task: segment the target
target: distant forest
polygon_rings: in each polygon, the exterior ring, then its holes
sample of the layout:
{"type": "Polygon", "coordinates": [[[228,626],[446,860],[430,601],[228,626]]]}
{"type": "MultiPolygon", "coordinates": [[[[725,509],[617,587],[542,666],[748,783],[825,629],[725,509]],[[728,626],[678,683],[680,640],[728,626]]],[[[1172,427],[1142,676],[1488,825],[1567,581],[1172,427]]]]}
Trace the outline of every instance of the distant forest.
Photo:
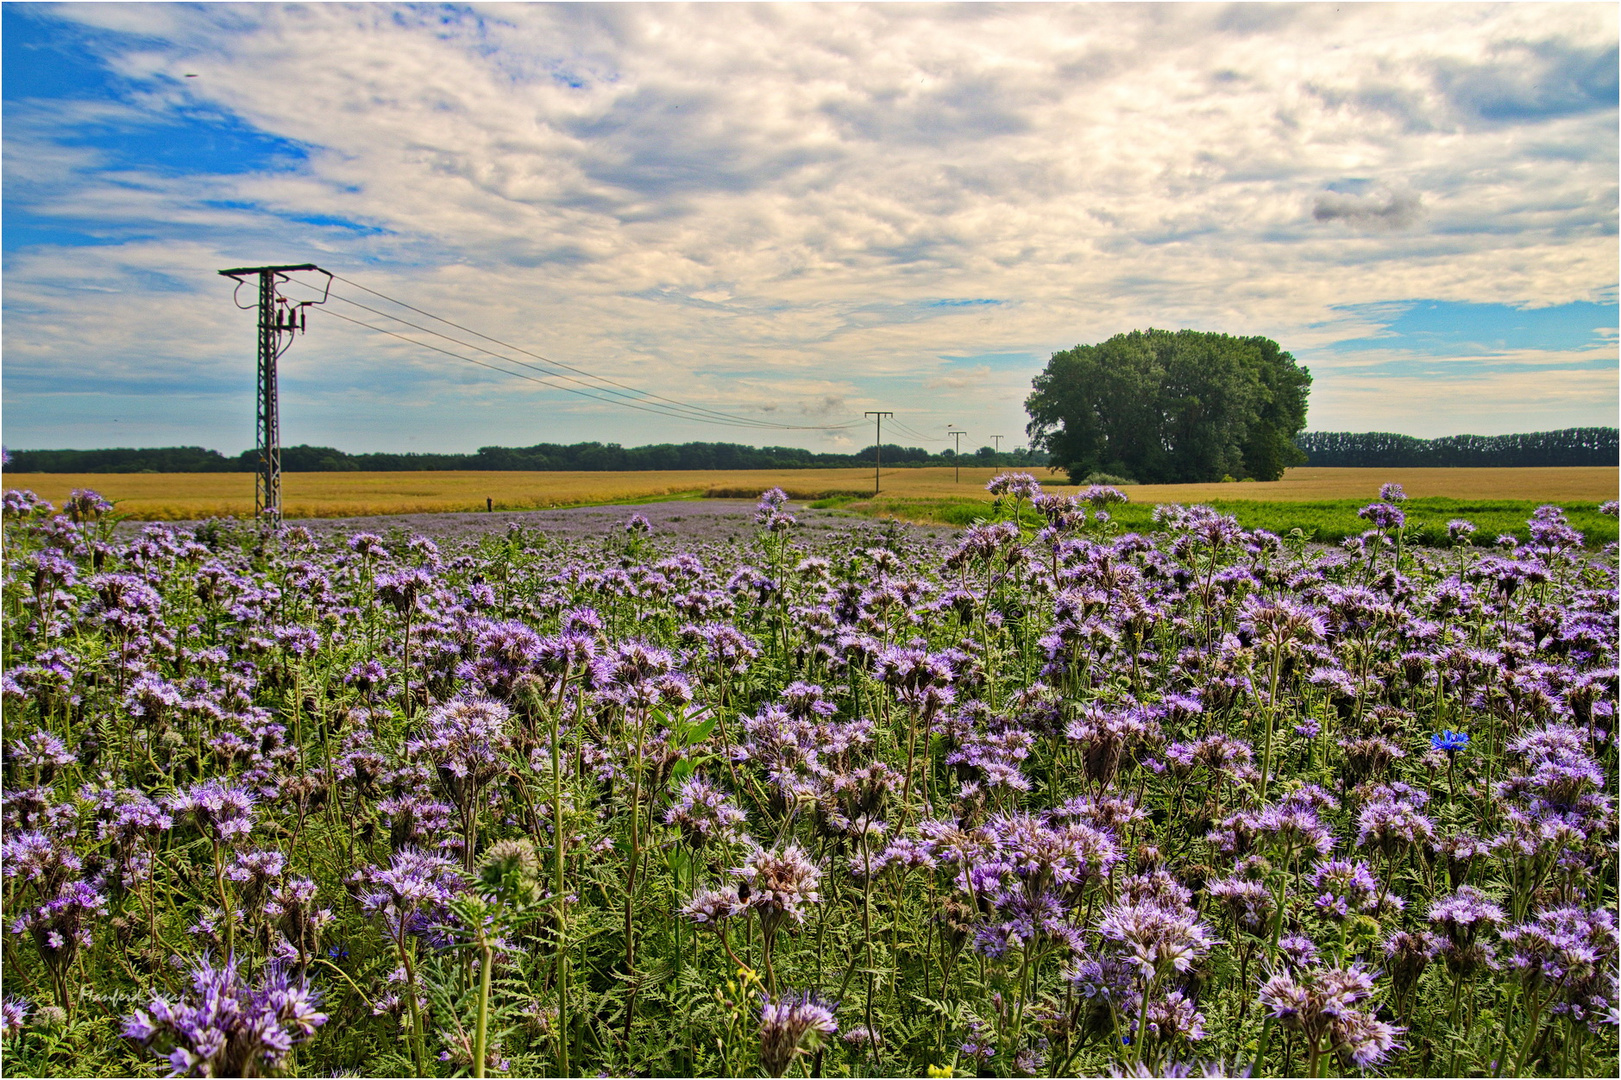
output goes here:
{"type": "Polygon", "coordinates": [[[1621,453],[1617,428],[1590,427],[1497,436],[1457,435],[1428,440],[1390,433],[1302,433],[1295,442],[1308,456],[1307,465],[1326,467],[1513,467],[1616,466],[1621,453]]]}
{"type": "MultiPolygon", "coordinates": [[[[874,446],[852,454],[818,453],[803,449],[700,442],[633,447],[589,442],[569,445],[543,444],[523,448],[483,447],[473,454],[347,453],[330,447],[290,446],[281,449],[284,472],[381,471],[637,471],[840,468],[872,466],[874,446]]],[[[248,450],[231,458],[200,446],[150,449],[65,450],[11,451],[7,472],[24,473],[254,472],[257,452],[248,450]]],[[[1021,449],[1004,452],[987,447],[962,455],[962,462],[993,467],[1038,467],[1046,464],[1046,453],[1021,449]]],[[[920,448],[884,444],[881,457],[884,467],[915,467],[950,464],[957,460],[951,449],[937,455],[920,448]]]]}
{"type": "MultiPolygon", "coordinates": [[[[872,465],[873,446],[852,454],[818,453],[803,449],[700,442],[633,447],[589,442],[569,445],[543,444],[523,448],[483,447],[473,454],[347,453],[333,448],[302,445],[282,448],[284,472],[377,471],[633,471],[846,468],[872,465]]],[[[1499,467],[1616,465],[1621,457],[1621,435],[1616,428],[1572,428],[1556,431],[1494,436],[1458,435],[1429,440],[1388,433],[1303,433],[1295,439],[1313,467],[1499,467]]],[[[6,472],[25,473],[254,472],[256,455],[252,449],[232,457],[199,446],[148,449],[11,451],[6,472]]],[[[1022,448],[1001,453],[988,446],[962,456],[963,463],[994,467],[1034,468],[1047,465],[1047,454],[1022,448]]],[[[881,460],[886,467],[948,466],[957,460],[951,449],[935,455],[921,448],[885,444],[881,460]]]]}

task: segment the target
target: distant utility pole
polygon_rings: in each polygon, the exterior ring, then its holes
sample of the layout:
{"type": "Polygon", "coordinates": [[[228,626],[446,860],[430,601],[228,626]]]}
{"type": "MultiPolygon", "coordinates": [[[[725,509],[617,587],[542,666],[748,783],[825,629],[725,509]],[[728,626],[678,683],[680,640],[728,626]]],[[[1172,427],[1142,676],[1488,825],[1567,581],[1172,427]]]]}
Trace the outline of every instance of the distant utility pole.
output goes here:
{"type": "Polygon", "coordinates": [[[880,487],[881,441],[881,424],[882,418],[893,417],[893,413],[886,411],[868,411],[863,415],[875,418],[876,429],[875,436],[875,496],[879,493],[880,487]]]}
{"type": "Polygon", "coordinates": [[[947,435],[955,437],[956,443],[954,456],[955,472],[955,482],[960,483],[960,438],[968,432],[962,430],[952,429],[948,429],[947,435]]]}
{"type": "Polygon", "coordinates": [[[993,440],[995,450],[999,454],[999,439],[1005,436],[999,435],[990,436],[993,440]]]}
{"type": "Polygon", "coordinates": [[[293,334],[305,330],[305,307],[325,302],[330,290],[332,275],[312,263],[226,269],[218,272],[237,281],[240,289],[250,275],[258,275],[256,451],[255,518],[275,525],[281,520],[281,453],[276,362],[289,345],[293,334]],[[277,294],[277,282],[291,280],[287,275],[299,271],[313,271],[327,275],[327,287],[321,300],[293,303],[277,294]]]}

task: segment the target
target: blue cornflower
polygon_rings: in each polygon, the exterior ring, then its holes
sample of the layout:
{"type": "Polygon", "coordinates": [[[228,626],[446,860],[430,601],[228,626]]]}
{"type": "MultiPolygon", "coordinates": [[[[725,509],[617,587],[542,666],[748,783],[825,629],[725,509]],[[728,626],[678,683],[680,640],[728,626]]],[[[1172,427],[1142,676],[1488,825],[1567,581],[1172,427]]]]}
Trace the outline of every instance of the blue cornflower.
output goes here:
{"type": "Polygon", "coordinates": [[[1446,730],[1441,734],[1431,736],[1432,748],[1444,751],[1450,756],[1467,747],[1470,738],[1467,733],[1446,730]]]}

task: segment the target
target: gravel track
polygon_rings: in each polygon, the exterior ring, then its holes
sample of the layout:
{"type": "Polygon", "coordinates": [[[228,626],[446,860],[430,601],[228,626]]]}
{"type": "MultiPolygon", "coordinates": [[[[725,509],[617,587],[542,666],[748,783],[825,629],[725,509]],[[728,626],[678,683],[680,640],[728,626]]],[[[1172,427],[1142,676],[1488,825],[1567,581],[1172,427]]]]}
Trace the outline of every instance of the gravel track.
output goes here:
{"type": "MultiPolygon", "coordinates": [[[[740,541],[754,536],[755,502],[748,500],[707,499],[539,510],[484,513],[428,513],[337,518],[287,518],[286,525],[303,527],[321,539],[363,532],[385,535],[396,530],[429,537],[439,543],[475,540],[484,535],[504,535],[511,522],[554,539],[598,539],[620,531],[633,515],[640,515],[651,524],[653,538],[695,543],[740,541]]],[[[798,522],[797,535],[820,546],[847,536],[868,544],[887,529],[890,523],[832,510],[812,510],[801,504],[789,504],[798,522]]],[[[913,537],[944,542],[958,531],[955,527],[901,523],[897,526],[913,537]]],[[[134,536],[149,523],[128,521],[118,526],[119,535],[134,536]]],[[[196,522],[170,522],[166,526],[187,531],[196,522]]]]}

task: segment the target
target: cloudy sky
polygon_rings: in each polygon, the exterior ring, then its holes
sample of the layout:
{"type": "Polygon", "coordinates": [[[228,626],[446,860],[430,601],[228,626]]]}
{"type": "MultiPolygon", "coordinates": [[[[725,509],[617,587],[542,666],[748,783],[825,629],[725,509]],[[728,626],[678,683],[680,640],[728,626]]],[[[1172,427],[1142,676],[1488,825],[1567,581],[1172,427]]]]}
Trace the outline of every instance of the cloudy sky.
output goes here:
{"type": "Polygon", "coordinates": [[[942,449],[949,424],[968,431],[963,445],[1022,443],[1028,385],[1053,351],[1140,327],[1187,328],[1272,336],[1313,371],[1310,429],[1498,433],[1617,422],[1617,7],[1613,4],[928,5],[4,6],[3,423],[10,448],[202,445],[233,453],[253,445],[253,315],[236,307],[222,267],[313,261],[341,278],[282,362],[283,439],[351,450],[458,450],[549,441],[725,441],[848,449],[871,443],[864,410],[894,411],[885,439],[942,449]],[[387,319],[392,314],[525,362],[525,369],[387,319]],[[343,319],[387,328],[458,354],[449,357],[343,319]],[[560,385],[552,361],[601,379],[560,385]],[[465,327],[428,321],[377,293],[465,327]]]}

